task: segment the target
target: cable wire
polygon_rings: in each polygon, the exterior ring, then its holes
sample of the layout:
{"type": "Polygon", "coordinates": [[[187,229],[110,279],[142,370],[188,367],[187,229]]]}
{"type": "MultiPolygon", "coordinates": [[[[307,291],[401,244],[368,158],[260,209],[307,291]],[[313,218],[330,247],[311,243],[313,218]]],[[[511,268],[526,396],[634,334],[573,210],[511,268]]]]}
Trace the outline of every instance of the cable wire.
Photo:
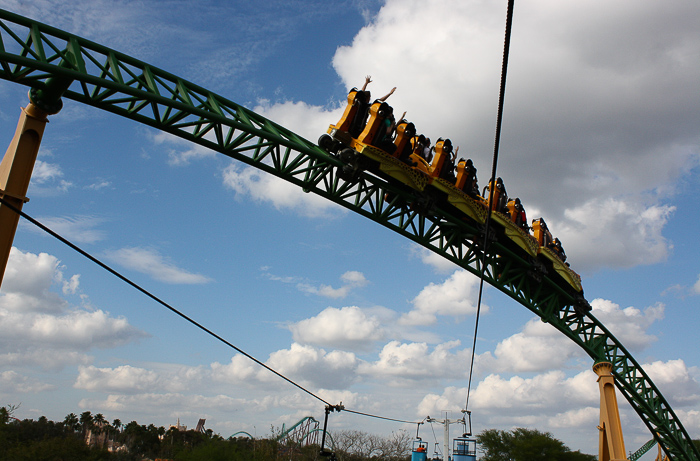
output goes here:
{"type": "Polygon", "coordinates": [[[437,454],[441,454],[441,449],[439,453],[438,451],[439,446],[440,447],[439,443],[438,443],[434,428],[433,423],[434,422],[430,421],[431,428],[434,438],[434,452],[437,454]]]}
{"type": "Polygon", "coordinates": [[[0,197],[0,203],[60,241],[96,264],[171,311],[190,323],[251,360],[309,395],[338,411],[345,411],[349,413],[395,422],[413,424],[417,424],[418,422],[398,419],[375,415],[347,409],[341,405],[333,406],[325,400],[275,370],[199,323],[186,315],[129,279],[117,271],[82,249],[40,222],[12,205],[0,197]]]}
{"type": "Polygon", "coordinates": [[[375,415],[370,414],[352,410],[344,409],[343,410],[347,412],[360,415],[379,419],[397,422],[402,423],[415,424],[419,424],[423,422],[421,421],[410,421],[391,418],[375,415]]]}
{"type": "Polygon", "coordinates": [[[484,278],[491,217],[491,211],[494,198],[498,157],[499,153],[504,101],[511,34],[513,13],[514,0],[508,0],[505,34],[499,96],[498,108],[491,177],[489,183],[489,205],[487,208],[487,217],[485,225],[483,251],[481,265],[481,272],[474,332],[465,408],[465,413],[468,411],[475,355],[475,351],[480,314],[484,283],[484,278]]]}
{"type": "Polygon", "coordinates": [[[231,343],[225,339],[173,307],[126,277],[57,233],[9,203],[0,197],[0,203],[7,207],[71,248],[120,279],[190,323],[251,360],[316,399],[330,406],[330,404],[320,397],[275,370],[231,343]]]}

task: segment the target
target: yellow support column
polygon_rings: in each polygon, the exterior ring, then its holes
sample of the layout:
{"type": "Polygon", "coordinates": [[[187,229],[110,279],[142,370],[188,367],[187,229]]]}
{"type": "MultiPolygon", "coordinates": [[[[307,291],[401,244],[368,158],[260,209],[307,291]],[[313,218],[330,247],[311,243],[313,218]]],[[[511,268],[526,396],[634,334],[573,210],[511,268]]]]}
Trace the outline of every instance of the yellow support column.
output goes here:
{"type": "Polygon", "coordinates": [[[616,395],[615,391],[614,378],[612,374],[612,364],[608,362],[598,362],[593,367],[593,371],[598,375],[598,379],[600,394],[600,422],[598,427],[599,431],[599,461],[618,461],[627,460],[616,395]]]}
{"type": "Polygon", "coordinates": [[[666,456],[663,452],[660,444],[656,444],[658,445],[658,453],[657,457],[655,461],[670,461],[668,456],[666,456]]]}
{"type": "MultiPolygon", "coordinates": [[[[29,200],[26,195],[46,123],[49,114],[30,102],[27,107],[22,110],[15,135],[0,164],[0,197],[6,202],[20,211],[24,203],[29,200]]],[[[3,279],[19,218],[19,214],[4,204],[0,204],[0,285],[3,279]]]]}

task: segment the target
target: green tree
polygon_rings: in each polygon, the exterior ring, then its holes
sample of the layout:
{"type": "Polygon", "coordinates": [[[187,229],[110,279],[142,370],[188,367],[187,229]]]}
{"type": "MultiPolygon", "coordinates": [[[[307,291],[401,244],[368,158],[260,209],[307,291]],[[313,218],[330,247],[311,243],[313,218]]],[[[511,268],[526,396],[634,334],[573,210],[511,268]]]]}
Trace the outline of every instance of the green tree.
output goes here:
{"type": "Polygon", "coordinates": [[[106,451],[91,449],[81,440],[72,435],[67,437],[55,437],[29,441],[21,444],[16,444],[8,449],[3,458],[16,461],[34,461],[73,460],[96,461],[105,460],[109,460],[109,455],[106,451]]]}
{"type": "Polygon", "coordinates": [[[80,427],[79,422],[78,416],[73,413],[69,413],[64,419],[64,426],[66,430],[73,433],[77,432],[79,427],[80,427]]]}
{"type": "Polygon", "coordinates": [[[595,461],[596,456],[584,454],[577,451],[572,451],[562,442],[555,438],[549,433],[523,428],[517,428],[512,431],[504,431],[493,429],[485,430],[476,437],[484,454],[481,460],[488,461],[595,461]]]}
{"type": "Polygon", "coordinates": [[[88,430],[92,428],[93,422],[93,417],[90,411],[86,411],[81,414],[79,420],[80,426],[84,438],[86,435],[88,430]]]}
{"type": "Polygon", "coordinates": [[[0,424],[7,424],[9,421],[9,412],[6,407],[1,407],[0,410],[0,424]]]}
{"type": "Polygon", "coordinates": [[[8,406],[0,407],[0,424],[7,424],[15,411],[19,408],[19,405],[6,405],[8,406]]]}

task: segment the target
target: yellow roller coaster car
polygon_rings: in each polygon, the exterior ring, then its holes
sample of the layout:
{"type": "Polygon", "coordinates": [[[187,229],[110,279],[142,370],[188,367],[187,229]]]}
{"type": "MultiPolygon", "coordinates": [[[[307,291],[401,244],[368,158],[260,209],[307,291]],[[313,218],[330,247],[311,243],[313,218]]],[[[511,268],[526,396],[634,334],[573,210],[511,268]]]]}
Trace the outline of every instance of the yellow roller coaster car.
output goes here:
{"type": "Polygon", "coordinates": [[[379,99],[369,105],[369,92],[353,89],[348,96],[348,104],[338,123],[329,127],[328,132],[319,138],[319,146],[328,152],[337,156],[345,163],[341,173],[351,180],[360,170],[367,169],[389,180],[397,181],[417,191],[436,203],[444,201],[460,211],[469,219],[480,225],[484,225],[490,208],[492,220],[507,238],[504,243],[510,242],[534,260],[541,258],[569,285],[577,292],[582,293],[580,276],[570,269],[560,242],[552,237],[543,219],[533,220],[531,236],[524,209],[519,198],[509,199],[502,178],[490,181],[480,196],[475,167],[471,160],[460,159],[456,166],[451,140],[439,138],[432,149],[428,137],[418,133],[414,124],[402,118],[396,123],[391,106],[379,99]]]}

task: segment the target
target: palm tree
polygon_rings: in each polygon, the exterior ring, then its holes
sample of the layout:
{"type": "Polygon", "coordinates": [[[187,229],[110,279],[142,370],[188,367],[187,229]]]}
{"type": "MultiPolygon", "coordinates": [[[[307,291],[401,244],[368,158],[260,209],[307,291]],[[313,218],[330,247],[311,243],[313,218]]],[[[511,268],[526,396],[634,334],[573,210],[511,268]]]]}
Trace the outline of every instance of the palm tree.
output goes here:
{"type": "Polygon", "coordinates": [[[81,414],[79,420],[82,431],[83,437],[86,437],[88,430],[92,429],[93,421],[93,417],[90,411],[86,411],[81,414]]]}
{"type": "Polygon", "coordinates": [[[64,427],[68,430],[74,433],[78,431],[79,425],[79,421],[78,416],[73,413],[69,413],[64,419],[64,427]]]}
{"type": "MultiPolygon", "coordinates": [[[[109,422],[105,418],[103,414],[97,413],[93,418],[94,427],[99,435],[103,435],[105,432],[109,432],[109,422]]],[[[105,437],[98,437],[101,446],[104,446],[105,437]]]]}

